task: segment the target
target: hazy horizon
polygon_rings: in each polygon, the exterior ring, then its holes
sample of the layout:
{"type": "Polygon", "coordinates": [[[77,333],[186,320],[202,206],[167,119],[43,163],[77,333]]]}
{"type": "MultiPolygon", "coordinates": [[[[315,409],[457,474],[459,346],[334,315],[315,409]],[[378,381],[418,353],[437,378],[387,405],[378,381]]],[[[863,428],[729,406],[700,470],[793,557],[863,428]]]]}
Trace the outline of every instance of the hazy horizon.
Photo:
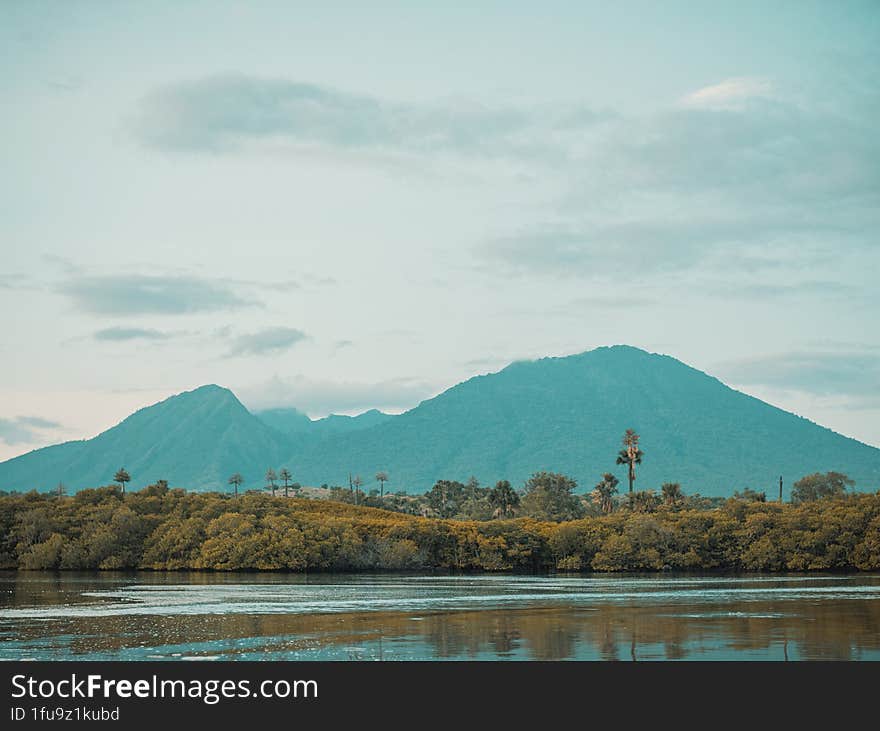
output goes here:
{"type": "Polygon", "coordinates": [[[0,6],[0,82],[4,103],[0,222],[0,307],[6,315],[0,347],[0,461],[48,444],[94,436],[142,407],[210,382],[228,386],[250,410],[292,405],[314,418],[331,413],[401,412],[476,374],[496,371],[511,361],[572,354],[619,342],[667,354],[759,399],[869,444],[880,447],[880,337],[877,327],[880,213],[880,50],[880,6],[871,2],[741,2],[697,8],[687,3],[477,3],[466,8],[275,3],[57,3],[36,1],[0,6]]]}

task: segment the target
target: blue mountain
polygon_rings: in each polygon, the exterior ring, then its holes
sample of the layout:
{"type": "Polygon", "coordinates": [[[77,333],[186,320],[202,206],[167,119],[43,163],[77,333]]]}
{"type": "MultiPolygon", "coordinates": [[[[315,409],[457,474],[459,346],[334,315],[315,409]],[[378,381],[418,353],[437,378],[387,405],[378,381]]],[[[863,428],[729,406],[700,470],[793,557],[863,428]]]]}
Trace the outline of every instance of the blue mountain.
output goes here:
{"type": "Polygon", "coordinates": [[[386,490],[424,491],[439,478],[465,480],[473,475],[484,484],[505,478],[518,485],[536,470],[552,470],[572,475],[583,489],[591,489],[603,471],[613,471],[625,482],[625,470],[614,463],[625,428],[638,430],[645,456],[637,474],[636,489],[657,489],[664,481],[679,481],[686,492],[721,496],[749,486],[775,496],[780,474],[788,487],[797,478],[816,471],[839,470],[852,476],[861,490],[880,489],[880,451],[726,386],[720,381],[673,358],[617,345],[570,356],[513,363],[499,372],[469,379],[397,416],[368,412],[357,417],[335,417],[314,421],[290,408],[251,413],[228,390],[212,385],[176,396],[140,411],[94,439],[49,447],[0,463],[0,490],[50,489],[61,480],[71,489],[109,483],[115,470],[124,465],[132,475],[132,488],[160,479],[191,489],[226,489],[227,476],[237,471],[245,475],[245,486],[260,486],[266,469],[287,466],[302,485],[347,484],[349,472],[362,475],[368,484],[379,469],[391,474],[386,490]]]}

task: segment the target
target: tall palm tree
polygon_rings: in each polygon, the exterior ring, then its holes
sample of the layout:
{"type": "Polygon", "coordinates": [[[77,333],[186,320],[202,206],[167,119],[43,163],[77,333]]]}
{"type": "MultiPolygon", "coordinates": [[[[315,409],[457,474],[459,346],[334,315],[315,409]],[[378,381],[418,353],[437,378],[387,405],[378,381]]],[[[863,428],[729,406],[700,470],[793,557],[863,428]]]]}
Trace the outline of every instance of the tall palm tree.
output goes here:
{"type": "Polygon", "coordinates": [[[661,487],[661,491],[664,503],[672,508],[683,500],[684,496],[679,483],[672,483],[666,482],[661,487]]]}
{"type": "Polygon", "coordinates": [[[285,467],[280,470],[279,474],[279,478],[283,481],[284,487],[284,496],[288,498],[288,490],[289,484],[292,479],[292,475],[290,471],[285,467]]]}
{"type": "Polygon", "coordinates": [[[611,473],[604,473],[601,481],[596,484],[593,493],[593,500],[599,504],[601,511],[605,514],[610,514],[613,510],[613,496],[618,492],[617,487],[620,481],[611,473]]]}
{"type": "Polygon", "coordinates": [[[639,447],[639,435],[632,429],[627,429],[622,439],[623,447],[618,454],[616,464],[620,465],[627,464],[628,470],[629,493],[633,493],[633,484],[636,478],[635,469],[635,464],[641,464],[644,453],[639,447]]]}
{"type": "Polygon", "coordinates": [[[113,479],[120,484],[121,488],[123,494],[125,494],[125,484],[131,480],[129,473],[123,467],[118,470],[115,474],[113,479]]]}
{"type": "Polygon", "coordinates": [[[384,498],[384,484],[389,478],[387,472],[381,471],[376,473],[375,477],[376,481],[380,483],[380,497],[384,498]]]}
{"type": "Polygon", "coordinates": [[[266,489],[271,489],[272,496],[274,497],[275,495],[277,475],[273,468],[269,468],[266,473],[265,478],[268,484],[266,489]]]}
{"type": "Polygon", "coordinates": [[[354,485],[355,489],[356,504],[359,504],[359,498],[360,486],[364,483],[360,475],[356,475],[351,482],[354,485]]]}
{"type": "Polygon", "coordinates": [[[230,476],[227,482],[233,486],[234,490],[234,494],[237,498],[238,492],[238,488],[243,482],[243,476],[237,472],[230,476]]]}

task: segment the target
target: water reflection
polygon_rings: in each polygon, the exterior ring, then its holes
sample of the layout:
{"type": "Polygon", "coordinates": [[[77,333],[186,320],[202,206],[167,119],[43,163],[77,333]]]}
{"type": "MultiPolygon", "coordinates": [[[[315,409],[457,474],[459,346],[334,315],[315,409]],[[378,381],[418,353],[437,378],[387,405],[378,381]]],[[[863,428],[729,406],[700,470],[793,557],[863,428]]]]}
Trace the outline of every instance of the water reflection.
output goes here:
{"type": "Polygon", "coordinates": [[[25,573],[0,575],[0,659],[131,659],[210,657],[219,659],[448,660],[504,660],[849,659],[880,659],[880,576],[692,577],[522,577],[500,576],[434,577],[370,576],[351,577],[264,575],[170,574],[93,575],[25,573]]]}

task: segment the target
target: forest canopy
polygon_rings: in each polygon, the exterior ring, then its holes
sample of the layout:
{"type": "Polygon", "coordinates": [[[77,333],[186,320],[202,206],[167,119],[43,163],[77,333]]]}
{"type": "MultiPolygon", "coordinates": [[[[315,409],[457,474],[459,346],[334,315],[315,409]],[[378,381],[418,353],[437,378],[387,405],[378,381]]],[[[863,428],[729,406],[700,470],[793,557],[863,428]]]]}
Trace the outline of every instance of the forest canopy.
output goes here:
{"type": "Polygon", "coordinates": [[[32,492],[0,496],[0,568],[29,570],[106,569],[203,570],[358,571],[380,570],[593,571],[723,570],[728,571],[880,571],[880,494],[848,494],[832,489],[827,496],[788,504],[765,501],[763,494],[741,495],[699,510],[680,498],[673,484],[643,510],[633,497],[630,508],[587,515],[571,498],[570,486],[558,476],[538,475],[522,500],[544,516],[510,518],[516,499],[504,482],[484,494],[459,483],[442,484],[433,496],[441,512],[495,510],[494,521],[425,517],[335,501],[253,494],[236,496],[171,489],[163,482],[125,495],[119,486],[83,490],[71,496],[32,492]]]}

